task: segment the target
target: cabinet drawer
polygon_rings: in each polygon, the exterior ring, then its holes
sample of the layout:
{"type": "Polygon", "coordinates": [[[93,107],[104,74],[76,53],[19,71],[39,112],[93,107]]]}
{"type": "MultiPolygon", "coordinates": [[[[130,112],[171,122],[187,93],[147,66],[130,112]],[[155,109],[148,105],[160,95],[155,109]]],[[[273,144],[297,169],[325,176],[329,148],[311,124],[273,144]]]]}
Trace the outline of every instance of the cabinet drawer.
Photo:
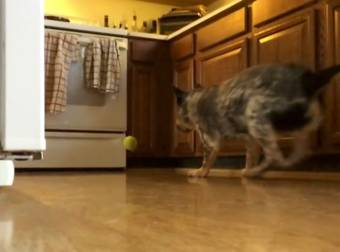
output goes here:
{"type": "Polygon", "coordinates": [[[248,56],[248,42],[245,38],[235,43],[226,43],[215,49],[208,50],[200,55],[196,60],[196,79],[198,84],[205,86],[220,84],[233,77],[243,69],[247,68],[248,56]]]}
{"type": "Polygon", "coordinates": [[[47,149],[43,160],[35,161],[26,161],[16,162],[15,166],[18,167],[28,168],[32,167],[37,168],[109,168],[125,167],[126,159],[126,154],[122,142],[125,134],[90,133],[55,132],[47,132],[46,135],[47,145],[47,149]]]}
{"type": "Polygon", "coordinates": [[[172,59],[176,61],[193,55],[194,53],[194,34],[189,34],[171,43],[171,53],[172,59]]]}
{"type": "Polygon", "coordinates": [[[287,63],[301,64],[313,69],[315,67],[316,33],[315,28],[316,16],[314,11],[308,11],[303,14],[295,15],[280,21],[271,23],[271,24],[258,32],[254,33],[253,44],[253,64],[287,63]]]}
{"type": "Polygon", "coordinates": [[[227,39],[246,32],[247,31],[246,8],[243,8],[230,14],[204,27],[197,31],[197,45],[199,50],[203,50],[227,39]]]}
{"type": "Polygon", "coordinates": [[[270,0],[258,0],[253,3],[253,17],[254,25],[257,25],[264,22],[283,14],[311,3],[316,2],[315,0],[274,0],[276,1],[270,0]]]}
{"type": "Polygon", "coordinates": [[[142,62],[154,62],[159,55],[159,44],[157,41],[145,40],[140,40],[136,39],[134,40],[130,40],[129,46],[130,48],[131,58],[133,61],[142,62]]]}

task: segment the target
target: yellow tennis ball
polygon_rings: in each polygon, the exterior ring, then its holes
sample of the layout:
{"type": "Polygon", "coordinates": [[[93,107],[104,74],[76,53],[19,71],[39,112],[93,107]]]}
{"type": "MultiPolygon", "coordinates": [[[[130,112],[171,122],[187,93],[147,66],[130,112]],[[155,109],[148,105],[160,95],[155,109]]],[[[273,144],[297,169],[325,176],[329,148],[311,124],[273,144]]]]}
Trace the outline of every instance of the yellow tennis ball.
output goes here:
{"type": "Polygon", "coordinates": [[[123,141],[123,144],[126,150],[133,151],[137,148],[137,139],[135,137],[131,136],[126,136],[123,141]]]}

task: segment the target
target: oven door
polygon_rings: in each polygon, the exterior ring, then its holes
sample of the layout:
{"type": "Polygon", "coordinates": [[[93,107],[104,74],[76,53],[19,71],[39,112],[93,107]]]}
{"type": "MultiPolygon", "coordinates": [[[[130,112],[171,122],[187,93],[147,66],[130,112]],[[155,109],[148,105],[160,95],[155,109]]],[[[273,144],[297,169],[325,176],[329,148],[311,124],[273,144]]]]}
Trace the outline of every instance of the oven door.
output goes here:
{"type": "MultiPolygon", "coordinates": [[[[127,50],[128,46],[127,39],[117,38],[120,52],[121,73],[121,78],[120,91],[115,99],[110,95],[108,94],[99,93],[94,90],[89,89],[85,87],[83,64],[84,56],[83,54],[80,61],[72,63],[70,68],[67,91],[67,102],[66,111],[58,114],[46,114],[46,130],[60,130],[85,131],[124,132],[126,131],[127,97],[127,50]]],[[[82,46],[82,53],[84,49],[82,46]]]]}

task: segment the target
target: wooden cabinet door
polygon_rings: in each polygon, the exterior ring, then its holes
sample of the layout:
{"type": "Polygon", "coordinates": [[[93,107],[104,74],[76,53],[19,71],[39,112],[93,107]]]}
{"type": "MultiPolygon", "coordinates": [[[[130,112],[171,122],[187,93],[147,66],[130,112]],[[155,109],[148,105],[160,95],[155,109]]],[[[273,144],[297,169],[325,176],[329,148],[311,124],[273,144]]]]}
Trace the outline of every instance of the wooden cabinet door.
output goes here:
{"type": "Polygon", "coordinates": [[[128,93],[128,134],[134,135],[138,141],[138,147],[136,151],[128,154],[129,156],[150,157],[164,157],[170,155],[172,148],[172,135],[173,129],[172,116],[173,112],[172,73],[169,44],[164,41],[159,41],[139,39],[130,39],[130,46],[129,54],[128,93]]]}
{"type": "MultiPolygon", "coordinates": [[[[225,81],[231,78],[236,74],[247,67],[248,63],[248,59],[247,40],[245,39],[238,42],[231,44],[229,43],[208,51],[204,53],[200,54],[197,60],[197,83],[203,86],[216,85],[220,84],[225,81]]],[[[240,154],[244,153],[244,145],[243,141],[239,140],[230,140],[226,139],[221,149],[221,154],[227,154],[225,155],[236,154],[240,154]]],[[[202,151],[202,145],[197,143],[197,150],[200,154],[202,151]]]]}
{"type": "MultiPolygon", "coordinates": [[[[257,33],[255,33],[253,41],[253,64],[280,63],[296,63],[304,65],[313,69],[315,68],[315,21],[314,12],[309,12],[292,17],[273,23],[257,33]]],[[[292,145],[292,138],[289,136],[283,136],[280,140],[280,145],[284,147],[292,145]]]]}
{"type": "Polygon", "coordinates": [[[130,76],[131,80],[129,87],[129,127],[128,132],[137,138],[138,142],[138,147],[136,152],[132,154],[137,156],[150,154],[154,152],[154,143],[155,141],[153,132],[155,131],[155,125],[154,100],[156,96],[155,87],[155,72],[153,64],[135,63],[131,66],[130,76]]]}
{"type": "MultiPolygon", "coordinates": [[[[183,90],[188,91],[192,90],[194,87],[194,59],[190,59],[175,63],[174,70],[174,81],[175,85],[183,90]]],[[[176,156],[193,156],[195,153],[195,135],[194,131],[187,133],[185,133],[177,129],[176,125],[174,125],[174,139],[173,154],[176,156]]],[[[176,106],[174,118],[176,118],[177,110],[177,106],[174,100],[175,107],[176,106]]]]}
{"type": "MultiPolygon", "coordinates": [[[[340,77],[338,76],[333,82],[326,90],[325,99],[326,106],[325,111],[324,126],[322,129],[322,136],[321,140],[324,146],[335,151],[339,152],[340,142],[340,77]]],[[[329,4],[327,5],[328,27],[328,45],[327,43],[328,52],[327,61],[329,66],[333,65],[340,64],[340,0],[329,1],[329,4]]]]}
{"type": "Polygon", "coordinates": [[[169,157],[172,151],[173,141],[173,115],[174,111],[173,96],[173,89],[172,74],[173,74],[171,61],[169,56],[168,60],[158,61],[155,69],[156,73],[156,85],[155,106],[155,114],[157,122],[155,132],[155,150],[154,155],[161,157],[169,157]]]}

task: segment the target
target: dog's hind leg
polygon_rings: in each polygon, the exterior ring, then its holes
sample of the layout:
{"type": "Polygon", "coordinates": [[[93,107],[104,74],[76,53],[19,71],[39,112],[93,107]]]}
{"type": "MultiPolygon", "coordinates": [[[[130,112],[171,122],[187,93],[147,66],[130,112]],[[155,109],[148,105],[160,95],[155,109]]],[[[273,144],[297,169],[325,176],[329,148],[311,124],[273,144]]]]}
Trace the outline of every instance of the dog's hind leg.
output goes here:
{"type": "Polygon", "coordinates": [[[242,172],[243,176],[252,177],[258,176],[262,173],[267,169],[268,169],[271,164],[276,163],[284,163],[284,158],[280,149],[277,143],[276,137],[274,132],[270,124],[267,124],[263,121],[260,122],[254,122],[250,125],[249,132],[256,142],[262,147],[264,154],[264,160],[259,164],[254,167],[246,167],[242,172]]]}
{"type": "Polygon", "coordinates": [[[291,166],[302,160],[304,158],[308,157],[310,153],[309,146],[309,142],[310,136],[309,132],[299,132],[294,138],[294,146],[292,152],[284,162],[280,164],[282,167],[286,167],[291,166]]]}
{"type": "Polygon", "coordinates": [[[282,165],[284,167],[290,166],[300,161],[304,158],[308,157],[311,153],[309,144],[310,138],[310,132],[314,132],[318,129],[322,119],[320,109],[320,103],[318,102],[313,102],[310,106],[309,113],[312,120],[305,128],[301,130],[296,132],[293,136],[294,136],[294,146],[292,152],[282,165]]]}

